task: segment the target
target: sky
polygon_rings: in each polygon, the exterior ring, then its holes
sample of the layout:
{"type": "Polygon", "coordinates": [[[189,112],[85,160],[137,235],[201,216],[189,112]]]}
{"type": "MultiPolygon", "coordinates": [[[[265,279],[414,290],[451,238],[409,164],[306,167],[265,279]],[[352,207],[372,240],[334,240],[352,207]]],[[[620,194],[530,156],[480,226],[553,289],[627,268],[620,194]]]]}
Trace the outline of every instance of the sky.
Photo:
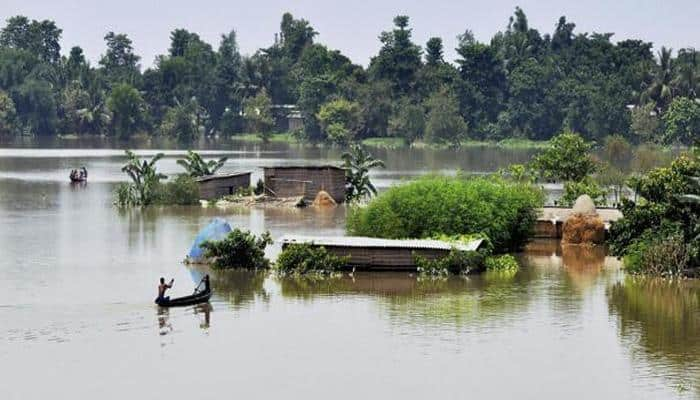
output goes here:
{"type": "Polygon", "coordinates": [[[289,11],[297,18],[307,19],[319,34],[316,41],[340,51],[357,64],[367,65],[380,46],[378,36],[382,30],[391,30],[393,16],[401,14],[409,15],[415,42],[423,45],[431,36],[443,37],[446,60],[455,60],[456,36],[469,28],[478,40],[488,42],[495,32],[505,29],[516,6],[523,8],[532,26],[543,34],[552,32],[559,17],[565,15],[570,22],[576,23],[576,32],[614,32],[613,41],[631,38],[653,42],[657,49],[663,45],[677,49],[685,47],[700,48],[700,0],[522,0],[517,2],[506,0],[438,0],[428,1],[406,0],[325,0],[321,1],[261,0],[247,1],[227,0],[120,0],[116,1],[82,0],[0,0],[0,21],[19,14],[38,20],[51,19],[63,30],[62,51],[65,55],[74,44],[81,46],[89,60],[95,64],[105,49],[103,38],[108,31],[128,34],[144,67],[152,66],[156,56],[167,52],[170,32],[177,28],[184,28],[197,33],[217,49],[221,33],[236,30],[242,54],[253,54],[256,50],[272,43],[283,13],[289,11]]]}

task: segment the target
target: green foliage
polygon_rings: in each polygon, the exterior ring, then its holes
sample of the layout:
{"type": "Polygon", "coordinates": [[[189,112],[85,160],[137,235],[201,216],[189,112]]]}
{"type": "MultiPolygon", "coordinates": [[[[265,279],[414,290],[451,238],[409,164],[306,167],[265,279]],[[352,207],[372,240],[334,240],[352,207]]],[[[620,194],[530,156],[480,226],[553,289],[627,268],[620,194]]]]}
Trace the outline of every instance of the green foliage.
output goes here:
{"type": "Polygon", "coordinates": [[[192,150],[189,150],[185,159],[177,160],[177,164],[184,168],[189,176],[194,177],[199,177],[213,175],[222,167],[228,159],[228,157],[223,157],[218,160],[211,160],[205,161],[200,154],[192,150]]]}
{"type": "Polygon", "coordinates": [[[361,110],[358,103],[349,101],[344,99],[336,99],[322,105],[316,117],[318,120],[322,129],[332,143],[341,144],[346,144],[353,141],[356,131],[359,129],[361,117],[361,110]]]}
{"type": "Polygon", "coordinates": [[[661,119],[659,116],[653,103],[639,105],[632,109],[631,114],[631,124],[630,128],[631,132],[637,135],[642,141],[649,142],[654,142],[659,141],[661,126],[661,119]]]}
{"type": "Polygon", "coordinates": [[[561,206],[572,207],[578,197],[585,194],[591,197],[591,198],[598,207],[607,205],[607,190],[601,187],[596,181],[589,177],[587,177],[580,181],[570,181],[564,183],[564,192],[559,201],[561,206]]]}
{"type": "Polygon", "coordinates": [[[497,256],[491,256],[486,258],[484,263],[487,271],[517,271],[519,268],[519,264],[515,257],[509,254],[497,256]]]}
{"type": "Polygon", "coordinates": [[[263,139],[265,142],[269,138],[274,122],[271,111],[272,102],[265,90],[261,90],[258,94],[251,98],[246,99],[244,103],[244,114],[250,130],[255,133],[258,133],[263,139]]]}
{"type": "Polygon", "coordinates": [[[356,144],[352,144],[349,152],[344,152],[341,156],[344,162],[344,166],[346,169],[346,198],[349,202],[367,199],[377,194],[377,192],[369,177],[369,173],[372,169],[379,168],[384,168],[384,164],[382,160],[375,159],[362,145],[356,144]]]}
{"type": "Polygon", "coordinates": [[[636,203],[628,200],[623,200],[621,208],[624,217],[612,224],[610,231],[610,249],[613,254],[625,257],[625,263],[631,270],[652,274],[675,274],[689,268],[697,268],[700,264],[700,202],[694,201],[700,193],[700,188],[695,177],[700,176],[700,163],[696,155],[681,155],[668,167],[655,169],[635,180],[634,187],[640,199],[636,203]]]}
{"type": "Polygon", "coordinates": [[[683,143],[687,145],[692,144],[700,137],[700,104],[697,99],[692,99],[685,97],[677,97],[671,103],[663,118],[665,128],[664,143],[683,143]]]}
{"type": "Polygon", "coordinates": [[[253,188],[253,193],[256,195],[262,195],[265,191],[265,187],[264,182],[262,179],[258,179],[258,180],[254,189],[253,188]]]}
{"type": "Polygon", "coordinates": [[[427,117],[425,134],[427,142],[448,144],[455,147],[459,147],[460,141],[467,135],[467,125],[459,112],[459,104],[455,95],[445,88],[433,94],[426,102],[426,107],[429,111],[427,117]]]}
{"type": "Polygon", "coordinates": [[[174,179],[164,183],[160,181],[155,188],[155,198],[152,204],[165,205],[198,205],[200,198],[199,185],[192,177],[185,174],[179,174],[174,179]]]}
{"type": "Polygon", "coordinates": [[[475,178],[469,179],[442,177],[428,177],[393,187],[374,199],[365,207],[351,209],[348,219],[347,228],[350,234],[365,236],[391,238],[426,238],[441,235],[456,235],[474,233],[481,233],[490,238],[497,252],[520,248],[530,236],[537,217],[537,209],[542,206],[544,200],[542,192],[533,186],[509,182],[496,178],[475,178]]]}
{"type": "Polygon", "coordinates": [[[389,121],[389,129],[392,136],[396,136],[402,138],[406,142],[410,143],[418,139],[423,135],[426,125],[424,108],[417,104],[412,104],[407,100],[403,100],[398,103],[389,121]]]}
{"type": "Polygon", "coordinates": [[[191,100],[184,104],[178,103],[174,106],[169,108],[166,112],[161,123],[160,128],[161,134],[176,138],[181,142],[187,143],[196,140],[199,134],[199,127],[197,123],[197,105],[195,101],[191,100]]]}
{"type": "Polygon", "coordinates": [[[201,244],[205,257],[213,261],[213,267],[217,269],[229,269],[238,268],[254,270],[269,268],[270,262],[265,256],[264,250],[268,245],[272,244],[272,240],[268,231],[259,237],[257,237],[249,231],[244,231],[237,228],[229,233],[227,237],[219,241],[207,241],[201,244]]]}
{"type": "Polygon", "coordinates": [[[541,177],[548,180],[569,181],[579,182],[591,174],[596,171],[596,165],[590,154],[591,144],[586,142],[580,135],[569,132],[564,132],[550,140],[549,147],[540,152],[533,160],[532,164],[534,169],[538,171],[541,177]]]}
{"type": "Polygon", "coordinates": [[[16,112],[14,103],[10,97],[4,92],[0,89],[0,136],[4,135],[8,135],[12,134],[16,132],[16,112]]]}
{"type": "Polygon", "coordinates": [[[158,186],[161,180],[167,177],[157,171],[156,164],[160,159],[164,157],[164,153],[158,153],[149,161],[145,160],[141,161],[131,150],[125,150],[127,161],[121,170],[128,175],[131,180],[130,183],[118,186],[115,192],[115,204],[122,207],[137,206],[147,206],[155,202],[158,197],[158,186]]]}
{"type": "Polygon", "coordinates": [[[314,273],[329,274],[338,271],[348,263],[350,257],[342,257],[336,256],[327,251],[325,247],[320,247],[305,243],[287,245],[282,251],[278,257],[275,266],[276,270],[284,274],[303,274],[314,273]]]}
{"type": "Polygon", "coordinates": [[[112,130],[117,138],[128,138],[139,129],[143,127],[144,121],[144,110],[145,104],[143,99],[137,89],[127,84],[120,84],[114,87],[107,100],[106,104],[107,108],[112,114],[112,130]]]}
{"type": "Polygon", "coordinates": [[[419,273],[427,275],[440,276],[456,275],[460,274],[464,275],[484,271],[486,255],[478,251],[460,251],[453,248],[448,255],[431,260],[419,255],[414,255],[414,259],[419,273]]]}
{"type": "Polygon", "coordinates": [[[503,179],[509,180],[517,183],[534,184],[536,181],[536,177],[534,173],[527,165],[519,164],[510,164],[507,168],[499,170],[498,173],[503,179]]]}

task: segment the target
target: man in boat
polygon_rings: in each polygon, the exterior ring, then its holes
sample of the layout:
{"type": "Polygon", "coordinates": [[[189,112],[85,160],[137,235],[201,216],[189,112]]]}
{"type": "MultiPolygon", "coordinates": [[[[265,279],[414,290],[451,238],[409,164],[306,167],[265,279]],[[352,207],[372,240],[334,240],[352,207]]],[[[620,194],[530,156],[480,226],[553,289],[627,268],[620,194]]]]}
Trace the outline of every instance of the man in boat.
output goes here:
{"type": "Polygon", "coordinates": [[[172,288],[173,282],[174,284],[174,279],[171,279],[170,283],[166,284],[165,280],[162,276],[160,279],[160,283],[158,287],[158,296],[155,302],[169,301],[169,296],[167,297],[166,298],[165,293],[168,289],[172,288]]]}
{"type": "Polygon", "coordinates": [[[87,169],[83,166],[81,168],[81,177],[85,179],[87,179],[88,175],[87,169]]]}

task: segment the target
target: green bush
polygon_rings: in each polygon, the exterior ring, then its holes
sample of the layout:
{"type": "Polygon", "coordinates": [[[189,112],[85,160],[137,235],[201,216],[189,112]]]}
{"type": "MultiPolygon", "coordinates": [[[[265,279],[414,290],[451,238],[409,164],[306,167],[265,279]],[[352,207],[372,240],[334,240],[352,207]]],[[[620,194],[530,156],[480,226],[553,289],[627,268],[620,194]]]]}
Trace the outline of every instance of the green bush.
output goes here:
{"type": "Polygon", "coordinates": [[[685,242],[681,233],[676,233],[667,236],[647,235],[643,240],[639,240],[631,245],[623,259],[623,263],[626,270],[632,273],[637,273],[661,276],[680,276],[689,266],[691,248],[685,242]]]}
{"type": "Polygon", "coordinates": [[[466,274],[484,271],[484,263],[485,257],[484,253],[477,251],[460,251],[453,248],[448,255],[434,260],[430,260],[419,255],[414,255],[414,259],[419,273],[421,274],[437,276],[446,276],[452,274],[466,274]]]}
{"type": "Polygon", "coordinates": [[[275,267],[279,271],[283,273],[295,273],[299,274],[314,273],[331,273],[339,270],[348,263],[349,257],[342,257],[336,256],[327,251],[324,247],[319,247],[304,243],[287,245],[278,257],[275,267]]]}
{"type": "Polygon", "coordinates": [[[587,177],[580,181],[569,181],[564,184],[564,192],[559,201],[561,206],[572,207],[578,197],[585,194],[590,196],[596,206],[600,207],[607,205],[607,191],[603,188],[595,181],[588,177],[587,177]]]}
{"type": "Polygon", "coordinates": [[[504,254],[506,255],[486,257],[485,262],[485,267],[487,271],[517,271],[519,268],[519,264],[515,258],[515,257],[509,254],[504,254]]]}
{"type": "Polygon", "coordinates": [[[388,238],[427,238],[445,234],[449,236],[476,233],[481,233],[490,238],[497,253],[520,248],[527,240],[531,233],[537,218],[537,209],[543,205],[543,195],[540,190],[530,185],[505,181],[496,177],[467,179],[447,177],[428,177],[391,188],[374,199],[365,207],[351,208],[347,224],[347,231],[353,235],[388,238]]]}
{"type": "Polygon", "coordinates": [[[199,186],[195,179],[185,174],[181,174],[176,176],[174,180],[165,183],[161,182],[156,185],[156,194],[154,203],[162,205],[195,205],[199,204],[200,195],[199,190],[199,186]]]}
{"type": "Polygon", "coordinates": [[[235,229],[229,233],[227,237],[219,241],[207,241],[201,244],[201,248],[205,250],[205,257],[213,261],[214,268],[221,269],[239,268],[248,269],[267,269],[270,265],[269,260],[265,257],[264,250],[272,241],[269,232],[262,234],[259,238],[250,232],[235,229]]]}

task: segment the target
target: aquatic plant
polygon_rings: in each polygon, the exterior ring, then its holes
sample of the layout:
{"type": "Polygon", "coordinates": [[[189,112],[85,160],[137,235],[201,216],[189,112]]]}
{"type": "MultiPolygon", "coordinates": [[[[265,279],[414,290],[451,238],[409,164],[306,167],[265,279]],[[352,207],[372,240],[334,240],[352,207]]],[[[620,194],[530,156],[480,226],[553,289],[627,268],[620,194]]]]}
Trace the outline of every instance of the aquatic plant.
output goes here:
{"type": "Polygon", "coordinates": [[[258,237],[249,231],[244,231],[237,228],[229,233],[223,240],[215,241],[207,241],[201,244],[206,258],[210,259],[214,268],[221,269],[239,268],[252,270],[269,268],[270,262],[265,256],[264,250],[268,245],[272,244],[272,239],[268,231],[258,237]]]}
{"type": "Polygon", "coordinates": [[[223,157],[217,160],[211,160],[205,161],[200,154],[192,150],[189,150],[185,159],[177,160],[177,164],[183,167],[190,176],[195,177],[201,177],[215,174],[225,163],[228,159],[228,157],[223,157]]]}
{"type": "Polygon", "coordinates": [[[452,249],[449,254],[443,257],[431,260],[419,255],[415,254],[414,259],[419,273],[424,275],[443,276],[474,273],[483,271],[485,266],[484,262],[486,257],[484,253],[479,251],[461,251],[456,249],[452,249]]]}
{"type": "Polygon", "coordinates": [[[428,238],[443,235],[456,235],[480,233],[490,238],[496,252],[504,252],[511,249],[518,249],[526,242],[532,231],[537,218],[537,209],[542,206],[544,199],[542,191],[531,185],[505,181],[496,177],[467,178],[434,176],[423,178],[391,188],[374,199],[365,207],[351,207],[347,223],[347,231],[353,235],[388,238],[428,238]]]}
{"type": "Polygon", "coordinates": [[[324,247],[320,247],[305,243],[291,244],[285,247],[278,257],[274,267],[281,273],[289,273],[300,274],[315,273],[328,274],[339,270],[349,262],[349,257],[340,257],[332,254],[324,247]]]}
{"type": "Polygon", "coordinates": [[[487,271],[517,271],[519,268],[519,264],[515,257],[509,254],[497,256],[491,256],[486,258],[484,263],[487,271]]]}

